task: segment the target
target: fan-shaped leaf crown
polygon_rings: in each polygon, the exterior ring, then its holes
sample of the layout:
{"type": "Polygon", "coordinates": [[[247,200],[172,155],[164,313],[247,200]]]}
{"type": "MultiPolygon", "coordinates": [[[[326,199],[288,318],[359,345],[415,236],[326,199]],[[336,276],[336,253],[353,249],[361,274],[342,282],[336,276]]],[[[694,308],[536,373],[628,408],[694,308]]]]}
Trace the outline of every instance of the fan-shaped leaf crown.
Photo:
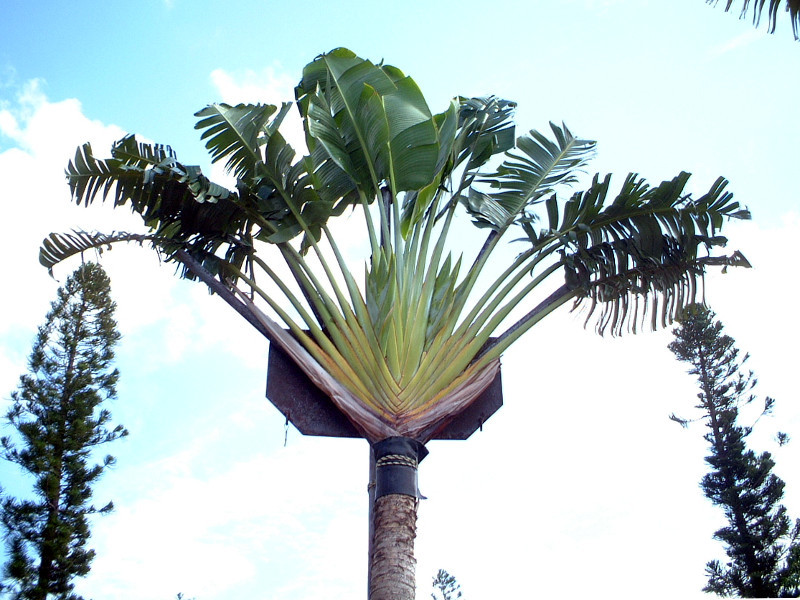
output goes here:
{"type": "MultiPolygon", "coordinates": [[[[146,233],[53,233],[43,243],[40,260],[49,268],[69,256],[120,241],[148,242],[168,259],[184,265],[184,275],[201,278],[272,341],[281,345],[370,440],[401,434],[424,441],[477,396],[497,374],[501,352],[548,314],[569,301],[587,307],[600,332],[636,330],[648,314],[652,325],[667,324],[680,308],[695,300],[707,266],[749,266],[742,254],[711,255],[728,241],[719,233],[726,220],[748,218],[720,180],[696,200],[687,191],[688,173],[652,187],[632,173],[614,195],[610,177],[595,176],[587,190],[571,193],[595,150],[595,142],[575,136],[565,125],[552,125],[549,137],[534,130],[514,139],[513,102],[493,97],[455,98],[440,114],[432,113],[416,83],[396,67],[372,63],[340,47],[309,62],[295,91],[309,153],[299,156],[279,131],[290,105],[210,105],[197,113],[197,127],[213,161],[222,161],[238,181],[234,190],[210,182],[197,167],[183,165],[168,146],[145,144],[128,135],[113,146],[110,159],[97,159],[88,143],[80,148],[66,170],[73,198],[79,205],[110,197],[116,206],[129,205],[150,230],[146,233]],[[330,222],[349,208],[360,215],[367,255],[354,260],[340,248],[330,222]],[[514,259],[503,262],[495,251],[513,227],[527,244],[514,259]],[[474,249],[456,221],[467,214],[483,233],[474,249]],[[538,292],[555,273],[564,279],[538,292]]],[[[347,236],[354,240],[355,222],[348,221],[347,236]]]]}

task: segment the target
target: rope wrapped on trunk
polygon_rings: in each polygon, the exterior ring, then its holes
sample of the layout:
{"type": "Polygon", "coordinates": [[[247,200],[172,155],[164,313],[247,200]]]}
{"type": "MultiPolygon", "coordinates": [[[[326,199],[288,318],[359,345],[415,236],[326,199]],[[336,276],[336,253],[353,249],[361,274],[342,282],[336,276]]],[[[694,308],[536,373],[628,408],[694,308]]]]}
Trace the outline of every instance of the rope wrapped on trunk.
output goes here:
{"type": "Polygon", "coordinates": [[[418,487],[417,467],[419,463],[429,453],[424,445],[416,440],[405,437],[390,437],[373,444],[376,462],[376,498],[392,494],[401,494],[420,499],[425,497],[420,494],[418,487]]]}

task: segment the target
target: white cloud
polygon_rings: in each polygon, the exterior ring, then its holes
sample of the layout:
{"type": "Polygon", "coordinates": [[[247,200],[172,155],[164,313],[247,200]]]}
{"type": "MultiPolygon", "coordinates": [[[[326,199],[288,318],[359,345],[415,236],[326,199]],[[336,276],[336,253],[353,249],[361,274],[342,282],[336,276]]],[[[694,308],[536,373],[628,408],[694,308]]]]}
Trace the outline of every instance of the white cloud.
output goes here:
{"type": "Polygon", "coordinates": [[[21,134],[17,120],[11,112],[7,110],[2,110],[0,113],[0,133],[11,138],[18,138],[21,134]]]}
{"type": "Polygon", "coordinates": [[[250,69],[230,74],[222,69],[215,69],[210,75],[212,82],[221,96],[223,102],[233,104],[242,102],[251,103],[264,103],[279,104],[284,101],[293,100],[294,94],[295,78],[273,67],[267,67],[259,73],[250,69]]]}
{"type": "MultiPolygon", "coordinates": [[[[98,199],[89,209],[72,204],[63,172],[80,144],[90,140],[94,148],[105,149],[125,134],[120,128],[93,120],[84,115],[79,100],[73,99],[52,102],[41,92],[41,82],[31,81],[18,90],[15,100],[0,111],[0,127],[16,146],[0,152],[0,177],[6,227],[1,243],[3,255],[16,257],[17,293],[4,295],[1,301],[4,316],[0,321],[0,336],[18,330],[31,332],[20,337],[29,339],[43,318],[59,284],[76,264],[77,258],[55,268],[56,281],[37,263],[38,249],[43,238],[51,232],[66,232],[74,228],[104,231],[122,230],[143,231],[141,220],[124,208],[115,210],[98,199]]],[[[112,279],[112,292],[118,304],[117,319],[127,344],[142,347],[144,359],[177,361],[188,351],[197,352],[209,347],[224,348],[246,360],[254,360],[251,350],[228,332],[251,329],[218,298],[209,296],[205,286],[196,282],[179,282],[174,265],[161,265],[152,250],[134,245],[119,245],[103,253],[101,261],[112,279]],[[157,357],[143,349],[146,344],[155,344],[167,351],[157,357]],[[158,338],[141,339],[145,333],[158,338]]],[[[4,370],[13,359],[4,353],[4,370]]],[[[256,352],[259,361],[263,359],[263,352],[256,352]]]]}
{"type": "Polygon", "coordinates": [[[41,241],[50,231],[63,231],[82,223],[89,228],[110,224],[109,211],[98,207],[88,210],[80,209],[69,202],[69,191],[64,178],[64,170],[78,145],[88,140],[102,146],[110,145],[110,141],[122,135],[120,128],[104,125],[83,116],[78,100],[50,102],[41,94],[38,82],[33,81],[19,90],[15,103],[7,105],[3,110],[4,133],[12,138],[16,146],[0,152],[0,177],[6,227],[1,241],[3,255],[16,258],[14,270],[19,278],[17,293],[4,295],[2,302],[5,316],[14,315],[13,320],[7,318],[0,321],[0,333],[19,326],[31,327],[42,318],[55,290],[55,284],[37,263],[38,248],[41,241]]]}
{"type": "MultiPolygon", "coordinates": [[[[358,561],[365,552],[362,512],[366,504],[360,493],[364,486],[352,486],[353,474],[345,461],[319,461],[328,446],[338,441],[305,439],[271,455],[257,453],[209,474],[202,474],[219,447],[234,433],[229,426],[224,437],[192,444],[193,452],[175,455],[139,468],[140,487],[136,497],[125,503],[117,502],[118,510],[107,518],[96,521],[92,542],[98,553],[90,579],[80,582],[81,594],[107,598],[128,597],[157,600],[182,590],[188,597],[224,598],[243,590],[258,598],[257,590],[270,589],[271,599],[322,599],[339,596],[330,592],[344,585],[348,592],[361,588],[363,565],[358,561]],[[313,580],[327,581],[326,588],[316,589],[313,580]],[[286,578],[287,572],[296,572],[296,578],[286,578]],[[152,481],[165,482],[160,486],[148,485],[152,481]]],[[[365,456],[366,444],[350,444],[351,449],[365,456]]],[[[355,453],[345,452],[347,459],[355,453]]]]}

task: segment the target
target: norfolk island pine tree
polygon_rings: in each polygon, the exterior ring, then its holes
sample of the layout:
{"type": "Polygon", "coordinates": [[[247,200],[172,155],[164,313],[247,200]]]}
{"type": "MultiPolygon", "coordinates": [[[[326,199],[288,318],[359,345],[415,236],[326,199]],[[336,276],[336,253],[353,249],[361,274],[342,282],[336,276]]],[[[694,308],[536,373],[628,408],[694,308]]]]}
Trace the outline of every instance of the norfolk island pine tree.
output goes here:
{"type": "MultiPolygon", "coordinates": [[[[198,168],[181,164],[170,147],[140,143],[128,135],[113,146],[111,159],[97,159],[88,143],[78,149],[66,172],[75,202],[87,205],[100,197],[140,214],[150,231],[52,233],[43,243],[39,260],[49,268],[74,254],[123,240],[150,244],[168,261],[180,263],[184,277],[202,280],[271,341],[279,345],[330,398],[372,445],[399,438],[419,447],[476,398],[498,373],[500,354],[536,323],[565,303],[584,307],[600,333],[665,326],[679,309],[694,301],[709,265],[748,265],[742,254],[712,255],[727,240],[718,233],[727,219],[747,219],[750,214],[733,201],[722,178],[696,200],[684,191],[690,175],[684,173],[653,188],[632,173],[615,196],[610,193],[610,176],[594,176],[588,190],[561,197],[594,152],[595,142],[575,137],[565,126],[551,125],[552,140],[534,130],[515,138],[512,102],[495,98],[454,98],[444,112],[432,114],[415,82],[393,66],[376,65],[341,47],[316,58],[304,68],[294,104],[302,116],[309,154],[298,158],[278,129],[292,105],[210,105],[197,113],[199,129],[213,160],[223,160],[238,182],[234,191],[209,181],[198,168]],[[356,265],[365,275],[359,283],[332,235],[328,222],[346,211],[361,213],[370,254],[356,265]],[[448,234],[455,219],[468,216],[477,227],[475,252],[467,258],[452,256],[448,234]],[[513,228],[522,239],[516,259],[500,264],[492,261],[513,228]],[[288,281],[278,276],[273,260],[282,261],[291,275],[288,281]],[[511,324],[516,308],[528,311],[511,324]]],[[[374,531],[376,550],[370,558],[370,596],[373,600],[414,598],[415,494],[391,494],[376,499],[374,531]]]]}
{"type": "Polygon", "coordinates": [[[17,434],[0,439],[2,457],[18,465],[22,470],[35,477],[35,500],[3,497],[0,514],[8,555],[2,576],[2,592],[18,600],[43,600],[48,597],[63,600],[80,600],[73,591],[75,578],[88,575],[95,551],[85,548],[90,535],[88,514],[110,512],[114,505],[110,502],[98,510],[91,504],[92,486],[114,459],[109,454],[98,464],[90,464],[96,447],[126,436],[128,432],[120,425],[108,429],[111,413],[100,404],[116,397],[117,370],[113,368],[114,348],[120,337],[114,319],[115,304],[111,298],[109,278],[99,264],[87,263],[81,265],[60,288],[43,325],[39,329],[29,360],[29,372],[21,377],[6,418],[17,434]]]}
{"type": "MultiPolygon", "coordinates": [[[[714,537],[723,542],[730,561],[724,565],[715,559],[706,564],[708,582],[704,590],[724,596],[755,597],[797,597],[800,593],[800,518],[792,523],[784,506],[779,503],[783,496],[784,482],[771,471],[775,463],[768,452],[757,455],[746,447],[746,439],[753,428],[739,424],[739,409],[757,399],[752,391],[757,382],[752,372],[742,371],[748,355],[740,359],[734,339],[724,333],[722,324],[708,308],[696,304],[687,308],[678,319],[679,325],[673,332],[676,339],[668,346],[678,359],[691,365],[689,373],[696,376],[700,390],[698,407],[709,430],[704,436],[710,447],[710,455],[705,459],[712,470],[702,478],[701,487],[706,497],[724,510],[728,525],[715,532],[714,537]]],[[[761,414],[772,410],[774,399],[767,397],[761,414]]],[[[673,415],[672,419],[685,426],[689,422],[673,415]]]]}

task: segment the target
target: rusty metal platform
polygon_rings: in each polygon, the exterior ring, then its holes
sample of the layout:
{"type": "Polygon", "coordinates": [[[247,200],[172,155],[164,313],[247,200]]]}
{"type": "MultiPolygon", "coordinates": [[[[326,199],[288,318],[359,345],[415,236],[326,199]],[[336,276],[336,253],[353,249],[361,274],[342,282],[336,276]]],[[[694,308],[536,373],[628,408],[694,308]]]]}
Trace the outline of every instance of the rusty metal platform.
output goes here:
{"type": "MultiPolygon", "coordinates": [[[[350,422],[336,407],[327,395],[314,385],[301,369],[275,344],[270,344],[266,396],[289,421],[304,435],[357,438],[362,436],[350,422]]],[[[502,385],[500,371],[489,386],[472,404],[446,424],[440,430],[432,439],[439,440],[465,440],[483,425],[502,405],[502,385]]]]}

